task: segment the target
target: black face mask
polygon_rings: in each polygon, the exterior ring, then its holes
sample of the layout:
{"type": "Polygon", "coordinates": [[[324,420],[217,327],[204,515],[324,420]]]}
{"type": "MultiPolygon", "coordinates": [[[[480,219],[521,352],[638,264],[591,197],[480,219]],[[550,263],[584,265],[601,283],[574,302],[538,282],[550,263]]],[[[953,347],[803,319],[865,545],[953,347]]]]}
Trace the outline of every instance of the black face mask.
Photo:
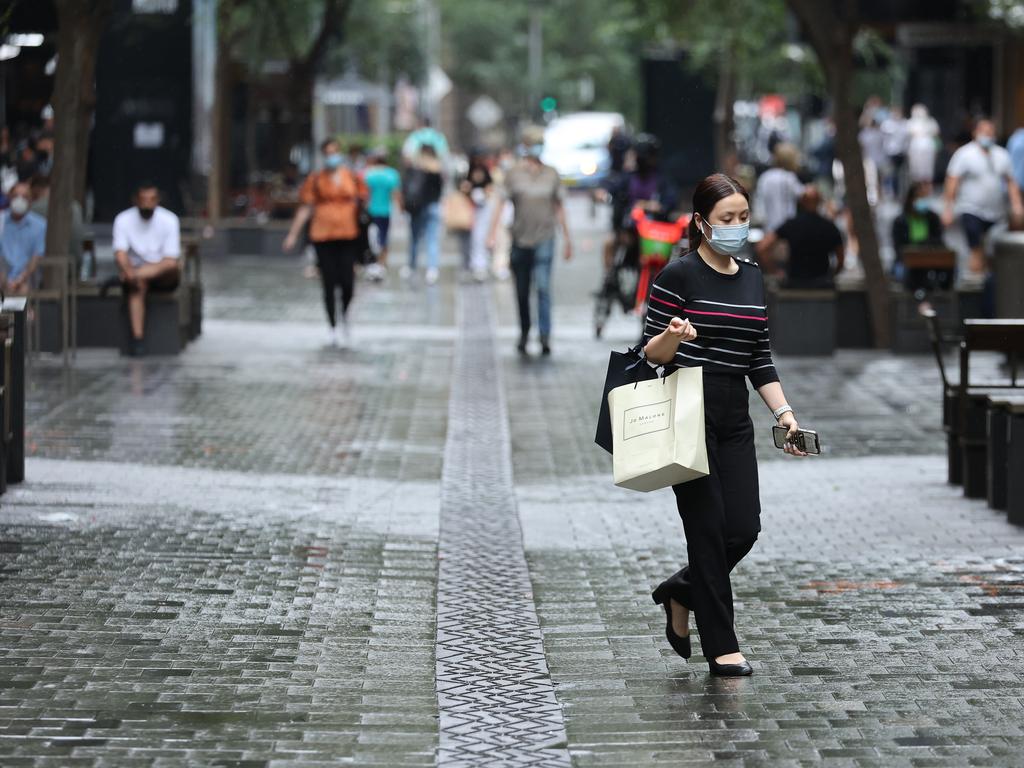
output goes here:
{"type": "Polygon", "coordinates": [[[152,218],[154,214],[155,209],[151,208],[147,208],[139,207],[138,210],[140,215],[144,220],[148,220],[152,218]]]}

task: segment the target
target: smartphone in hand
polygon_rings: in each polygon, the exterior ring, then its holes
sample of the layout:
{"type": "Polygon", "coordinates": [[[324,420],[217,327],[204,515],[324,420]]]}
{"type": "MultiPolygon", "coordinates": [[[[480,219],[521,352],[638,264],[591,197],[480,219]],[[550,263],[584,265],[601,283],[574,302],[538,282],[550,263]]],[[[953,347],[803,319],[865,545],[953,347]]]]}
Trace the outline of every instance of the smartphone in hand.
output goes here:
{"type": "MultiPolygon", "coordinates": [[[[796,448],[808,454],[817,455],[821,453],[819,440],[817,432],[811,430],[799,429],[792,442],[796,448]]],[[[775,446],[780,449],[784,449],[787,441],[786,437],[788,433],[788,428],[781,426],[773,426],[773,437],[775,446]]]]}

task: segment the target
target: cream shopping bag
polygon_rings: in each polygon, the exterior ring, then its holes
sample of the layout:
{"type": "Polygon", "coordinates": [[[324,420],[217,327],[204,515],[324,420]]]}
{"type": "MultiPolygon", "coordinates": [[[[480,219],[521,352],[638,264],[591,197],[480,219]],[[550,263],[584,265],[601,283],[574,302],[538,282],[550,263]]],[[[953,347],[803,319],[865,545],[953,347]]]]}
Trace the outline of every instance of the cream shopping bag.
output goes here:
{"type": "Polygon", "coordinates": [[[617,486],[646,492],[690,481],[709,474],[705,434],[702,370],[699,366],[679,369],[666,377],[620,386],[610,391],[608,396],[612,423],[614,481],[617,486]]]}

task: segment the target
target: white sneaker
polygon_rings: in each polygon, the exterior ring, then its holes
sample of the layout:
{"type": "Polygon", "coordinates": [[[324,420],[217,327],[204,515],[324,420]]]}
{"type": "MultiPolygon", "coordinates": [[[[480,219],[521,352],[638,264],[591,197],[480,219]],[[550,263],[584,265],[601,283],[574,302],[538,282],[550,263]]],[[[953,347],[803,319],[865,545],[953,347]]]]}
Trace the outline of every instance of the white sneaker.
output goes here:
{"type": "Polygon", "coordinates": [[[351,348],[352,339],[351,336],[351,328],[347,319],[343,318],[341,324],[341,330],[340,347],[343,349],[347,349],[351,348]]]}
{"type": "Polygon", "coordinates": [[[411,268],[407,265],[402,265],[400,269],[400,275],[401,279],[405,280],[409,280],[412,276],[412,272],[411,268]]]}
{"type": "Polygon", "coordinates": [[[337,329],[334,327],[329,327],[326,340],[326,346],[330,348],[336,348],[339,342],[337,329]]]}
{"type": "Polygon", "coordinates": [[[425,278],[427,285],[433,285],[438,281],[439,273],[436,268],[431,268],[427,270],[425,278]]]}

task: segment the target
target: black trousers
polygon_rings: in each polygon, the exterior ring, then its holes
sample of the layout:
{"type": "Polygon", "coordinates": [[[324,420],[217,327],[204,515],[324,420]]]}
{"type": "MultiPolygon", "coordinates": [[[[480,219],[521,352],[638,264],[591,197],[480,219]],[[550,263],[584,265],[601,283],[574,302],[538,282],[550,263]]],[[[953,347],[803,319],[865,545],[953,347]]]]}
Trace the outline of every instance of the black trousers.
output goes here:
{"type": "Polygon", "coordinates": [[[689,564],[665,581],[668,594],[693,612],[705,657],[711,659],[740,650],[733,627],[734,617],[730,573],[754,545],[760,530],[760,508],[753,426],[749,415],[747,387],[743,376],[711,373],[704,371],[705,425],[710,474],[706,477],[673,487],[686,538],[689,564]]]}
{"type": "Polygon", "coordinates": [[[334,240],[314,243],[323,291],[325,307],[331,328],[336,326],[336,293],[340,287],[342,304],[342,317],[346,315],[354,295],[355,275],[355,265],[360,251],[359,240],[334,240]]]}

